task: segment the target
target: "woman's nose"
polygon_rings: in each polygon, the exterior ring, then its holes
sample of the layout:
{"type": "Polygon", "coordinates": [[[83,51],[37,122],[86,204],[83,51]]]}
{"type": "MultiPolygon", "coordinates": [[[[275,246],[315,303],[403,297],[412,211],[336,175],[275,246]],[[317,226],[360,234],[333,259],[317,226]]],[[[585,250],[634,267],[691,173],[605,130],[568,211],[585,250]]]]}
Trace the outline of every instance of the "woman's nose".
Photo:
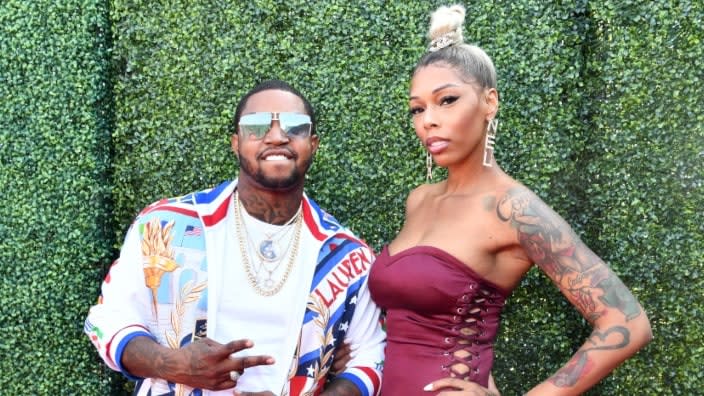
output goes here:
{"type": "Polygon", "coordinates": [[[437,116],[438,116],[434,111],[429,108],[426,108],[423,112],[423,126],[427,129],[434,127],[438,125],[437,120],[437,116]]]}

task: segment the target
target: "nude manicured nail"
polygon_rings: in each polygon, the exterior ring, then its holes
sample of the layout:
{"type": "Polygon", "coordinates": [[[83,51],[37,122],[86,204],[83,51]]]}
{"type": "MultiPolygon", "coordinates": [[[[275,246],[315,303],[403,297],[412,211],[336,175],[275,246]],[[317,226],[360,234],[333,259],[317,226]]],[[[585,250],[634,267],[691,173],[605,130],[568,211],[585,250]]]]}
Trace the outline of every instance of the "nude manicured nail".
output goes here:
{"type": "Polygon", "coordinates": [[[431,383],[427,384],[423,389],[425,391],[432,391],[433,389],[433,384],[431,383]]]}

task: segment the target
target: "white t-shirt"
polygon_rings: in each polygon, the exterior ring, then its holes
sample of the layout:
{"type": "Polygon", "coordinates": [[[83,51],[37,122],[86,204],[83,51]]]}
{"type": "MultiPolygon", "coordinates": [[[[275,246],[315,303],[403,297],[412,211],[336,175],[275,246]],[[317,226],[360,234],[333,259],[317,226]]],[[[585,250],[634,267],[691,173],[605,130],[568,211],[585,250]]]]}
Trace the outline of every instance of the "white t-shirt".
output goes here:
{"type": "MultiPolygon", "coordinates": [[[[235,216],[228,216],[227,225],[233,232],[227,234],[224,268],[221,269],[222,279],[217,311],[218,323],[214,336],[215,340],[224,343],[239,339],[252,339],[254,347],[237,352],[233,356],[269,355],[275,358],[275,364],[247,368],[237,382],[236,390],[255,392],[268,390],[278,395],[288,379],[293,357],[298,339],[317,257],[316,242],[302,223],[298,252],[288,277],[281,289],[273,296],[260,296],[249,283],[242,258],[239,238],[234,231],[238,229],[235,216]]],[[[272,227],[252,217],[242,208],[240,212],[247,224],[247,230],[256,242],[258,234],[263,235],[263,226],[268,230],[272,227]]],[[[285,273],[290,255],[294,250],[292,245],[285,257],[272,276],[277,284],[285,273]]],[[[250,253],[248,257],[249,265],[259,265],[257,256],[250,253]]],[[[246,248],[251,252],[251,247],[245,237],[246,248]]],[[[290,238],[294,237],[295,229],[290,232],[290,238]]],[[[230,210],[236,210],[233,203],[230,210]]]]}

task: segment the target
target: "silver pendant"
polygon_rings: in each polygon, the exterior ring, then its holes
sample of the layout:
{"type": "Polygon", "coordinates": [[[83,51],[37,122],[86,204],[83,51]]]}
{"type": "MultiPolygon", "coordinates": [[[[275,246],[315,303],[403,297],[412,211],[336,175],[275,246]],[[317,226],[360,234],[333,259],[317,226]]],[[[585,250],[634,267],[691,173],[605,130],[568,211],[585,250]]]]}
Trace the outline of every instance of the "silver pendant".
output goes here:
{"type": "Polygon", "coordinates": [[[268,289],[272,289],[274,286],[274,280],[270,278],[269,278],[264,281],[264,287],[268,289]]]}
{"type": "Polygon", "coordinates": [[[277,256],[276,250],[275,248],[275,244],[273,240],[268,239],[263,241],[259,244],[259,254],[261,258],[265,260],[270,262],[276,260],[277,256]]]}

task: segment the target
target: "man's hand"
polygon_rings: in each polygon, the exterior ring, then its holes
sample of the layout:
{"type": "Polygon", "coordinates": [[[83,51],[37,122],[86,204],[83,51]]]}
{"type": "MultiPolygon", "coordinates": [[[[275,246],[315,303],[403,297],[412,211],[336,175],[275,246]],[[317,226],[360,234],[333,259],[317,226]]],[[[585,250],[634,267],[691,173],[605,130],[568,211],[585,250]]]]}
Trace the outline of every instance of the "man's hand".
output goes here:
{"type": "Polygon", "coordinates": [[[339,347],[335,350],[333,362],[330,369],[330,374],[336,375],[342,373],[347,368],[347,364],[352,358],[352,349],[350,345],[346,342],[342,342],[339,347]]]}
{"type": "Polygon", "coordinates": [[[158,378],[196,388],[212,390],[221,390],[233,388],[237,384],[237,380],[247,367],[262,365],[270,365],[274,363],[273,357],[261,355],[234,358],[231,354],[250,348],[255,344],[250,340],[240,340],[232,341],[226,344],[221,344],[209,338],[200,339],[180,349],[175,350],[165,347],[148,337],[135,337],[126,346],[122,359],[122,365],[128,373],[141,377],[158,378]]]}

